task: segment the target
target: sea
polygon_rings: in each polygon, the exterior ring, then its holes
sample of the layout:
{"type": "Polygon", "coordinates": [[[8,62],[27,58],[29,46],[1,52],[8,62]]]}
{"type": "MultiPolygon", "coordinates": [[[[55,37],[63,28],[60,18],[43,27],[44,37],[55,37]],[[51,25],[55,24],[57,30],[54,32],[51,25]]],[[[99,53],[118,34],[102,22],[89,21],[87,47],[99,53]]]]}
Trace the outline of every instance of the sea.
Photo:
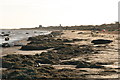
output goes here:
{"type": "Polygon", "coordinates": [[[4,43],[12,43],[16,41],[17,41],[24,39],[28,39],[26,38],[31,37],[41,35],[46,35],[51,33],[51,31],[47,31],[35,30],[19,30],[5,29],[0,29],[0,45],[2,45],[4,43]],[[8,37],[9,37],[9,41],[5,41],[5,38],[8,37]],[[6,34],[10,34],[8,35],[10,36],[2,36],[6,34]]]}

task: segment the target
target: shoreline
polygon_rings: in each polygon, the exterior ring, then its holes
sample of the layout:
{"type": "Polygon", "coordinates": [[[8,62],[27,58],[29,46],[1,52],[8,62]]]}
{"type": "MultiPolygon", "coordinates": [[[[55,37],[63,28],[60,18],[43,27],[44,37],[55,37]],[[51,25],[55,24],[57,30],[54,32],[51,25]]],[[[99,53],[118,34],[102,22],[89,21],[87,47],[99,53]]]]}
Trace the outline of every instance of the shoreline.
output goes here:
{"type": "MultiPolygon", "coordinates": [[[[102,76],[103,80],[105,78],[111,78],[111,76],[114,78],[117,78],[118,77],[117,70],[118,70],[117,67],[118,67],[116,63],[118,62],[118,52],[117,54],[118,48],[117,43],[118,39],[117,41],[116,39],[118,35],[114,34],[110,35],[112,34],[103,33],[99,33],[94,36],[91,36],[90,32],[86,31],[70,30],[72,31],[68,30],[65,30],[61,33],[65,33],[60,36],[59,35],[55,37],[53,37],[55,38],[50,40],[52,40],[56,39],[54,40],[60,39],[64,40],[68,39],[68,41],[71,40],[76,39],[80,40],[82,39],[83,41],[68,42],[67,44],[76,45],[76,46],[79,45],[77,46],[85,45],[89,45],[89,44],[91,45],[91,41],[97,39],[102,39],[100,38],[104,39],[113,40],[113,42],[108,45],[107,44],[107,48],[105,45],[101,45],[91,46],[94,50],[96,50],[100,53],[92,53],[91,55],[90,51],[88,54],[84,54],[79,56],[73,57],[69,56],[71,57],[70,59],[62,60],[60,61],[64,61],[60,64],[62,65],[55,65],[51,64],[49,65],[53,65],[54,68],[58,70],[64,69],[68,69],[73,70],[72,72],[74,72],[74,69],[79,73],[81,73],[81,75],[83,75],[88,78],[93,78],[91,77],[98,79],[96,78],[101,78],[102,76]],[[83,64],[88,63],[88,65],[90,61],[90,63],[94,63],[93,62],[102,66],[102,65],[106,65],[104,67],[106,68],[99,68],[97,71],[97,68],[76,68],[72,67],[75,65],[72,66],[70,66],[70,60],[71,61],[82,61],[80,60],[85,60],[85,63],[83,64]],[[77,34],[81,32],[82,32],[81,34],[77,34]],[[108,73],[105,75],[103,74],[108,73]],[[69,64],[68,67],[67,64],[68,64],[69,64]],[[94,73],[94,74],[92,73],[93,71],[94,73]],[[115,68],[113,67],[116,66],[115,68]],[[63,65],[64,63],[65,65],[63,65]],[[110,73],[111,75],[109,75],[110,73]],[[73,31],[75,32],[72,32],[73,31]],[[106,66],[107,65],[109,66],[106,66]],[[98,73],[100,74],[97,74],[98,73]],[[113,76],[114,74],[114,77],[113,76]]],[[[30,56],[34,56],[38,54],[39,57],[40,53],[44,54],[42,52],[42,51],[44,52],[45,51],[44,55],[47,55],[42,57],[47,57],[49,52],[50,54],[52,50],[53,52],[53,50],[46,49],[44,50],[34,50],[30,51],[26,50],[18,51],[14,54],[21,53],[25,55],[27,55],[34,54],[30,56]],[[27,54],[28,53],[30,54],[27,54]]],[[[53,53],[50,55],[54,57],[52,58],[57,58],[57,53],[56,55],[54,54],[57,52],[53,53]]],[[[69,52],[69,47],[67,52],[67,49],[68,48],[64,46],[66,49],[66,55],[68,51],[69,52]]],[[[58,50],[55,51],[60,51],[59,50],[59,47],[58,50]]],[[[11,48],[9,48],[8,51],[10,51],[9,49],[11,48]]],[[[69,72],[72,74],[74,73],[69,72]]],[[[12,47],[12,48],[16,49],[13,47],[12,47]]],[[[31,44],[33,44],[32,42],[31,44]]],[[[75,62],[73,63],[75,64],[75,62]]],[[[68,75],[67,73],[66,75],[68,75]]],[[[82,50],[82,47],[81,48],[82,50]]],[[[74,51],[74,48],[73,49],[74,51]]],[[[7,52],[7,49],[6,50],[7,52]]]]}
{"type": "MultiPolygon", "coordinates": [[[[18,53],[18,54],[22,53],[23,54],[28,53],[29,55],[29,52],[32,54],[31,51],[25,51],[19,49],[24,45],[27,45],[27,43],[31,42],[29,41],[28,40],[29,37],[26,38],[24,38],[16,41],[10,42],[5,42],[8,43],[13,43],[14,45],[15,46],[6,47],[2,48],[4,47],[0,47],[1,53],[2,53],[1,56],[4,56],[8,54],[13,54],[16,53],[14,54],[18,53]]],[[[43,34],[46,35],[51,33],[51,32],[50,30],[47,34],[43,34]]],[[[34,55],[36,51],[33,51],[34,55]]],[[[31,37],[35,37],[36,36],[31,36],[31,37]]],[[[35,35],[37,36],[39,35],[35,35]]],[[[39,49],[38,51],[40,51],[39,49]]],[[[42,35],[42,34],[41,33],[41,35],[42,35]]],[[[42,52],[42,51],[41,50],[41,52],[42,52]]]]}

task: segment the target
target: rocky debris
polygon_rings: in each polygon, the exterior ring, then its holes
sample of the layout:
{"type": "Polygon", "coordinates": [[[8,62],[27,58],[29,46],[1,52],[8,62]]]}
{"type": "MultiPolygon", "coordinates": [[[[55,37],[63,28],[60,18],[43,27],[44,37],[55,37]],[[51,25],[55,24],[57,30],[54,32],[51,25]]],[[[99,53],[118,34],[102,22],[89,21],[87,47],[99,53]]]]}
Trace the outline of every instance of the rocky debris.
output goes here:
{"type": "Polygon", "coordinates": [[[92,40],[91,43],[98,44],[108,44],[114,41],[110,40],[106,40],[102,39],[98,39],[96,40],[92,40]]]}

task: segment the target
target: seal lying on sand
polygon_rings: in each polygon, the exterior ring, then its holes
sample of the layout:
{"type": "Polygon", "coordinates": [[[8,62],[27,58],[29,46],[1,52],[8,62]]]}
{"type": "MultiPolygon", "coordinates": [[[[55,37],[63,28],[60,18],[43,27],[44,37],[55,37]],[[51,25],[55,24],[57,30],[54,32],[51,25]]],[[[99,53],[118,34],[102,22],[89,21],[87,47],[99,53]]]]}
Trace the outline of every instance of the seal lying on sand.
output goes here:
{"type": "Polygon", "coordinates": [[[106,40],[102,39],[98,39],[96,40],[92,40],[91,43],[98,44],[108,44],[114,41],[110,40],[106,40]]]}

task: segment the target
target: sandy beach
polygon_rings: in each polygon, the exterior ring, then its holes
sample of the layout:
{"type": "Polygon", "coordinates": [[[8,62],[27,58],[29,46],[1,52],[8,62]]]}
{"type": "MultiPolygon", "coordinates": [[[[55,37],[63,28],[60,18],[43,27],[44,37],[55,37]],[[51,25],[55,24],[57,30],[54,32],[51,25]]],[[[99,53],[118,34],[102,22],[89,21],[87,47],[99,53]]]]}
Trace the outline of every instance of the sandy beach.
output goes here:
{"type": "MultiPolygon", "coordinates": [[[[98,63],[106,68],[98,68],[100,69],[94,68],[74,68],[77,66],[73,65],[51,65],[56,69],[70,69],[82,71],[82,75],[83,75],[88,78],[118,78],[119,69],[118,64],[118,34],[106,33],[102,32],[92,35],[91,36],[91,31],[83,31],[73,30],[75,31],[71,30],[65,30],[61,32],[63,33],[60,37],[60,35],[55,37],[55,39],[59,38],[60,39],[84,39],[81,41],[79,41],[68,43],[74,45],[74,44],[77,45],[91,45],[94,49],[98,51],[98,53],[92,54],[86,54],[79,56],[66,60],[62,60],[63,62],[66,61],[72,61],[72,60],[76,61],[83,60],[87,62],[94,63],[98,63]],[[112,40],[113,42],[107,45],[103,44],[98,45],[94,45],[90,42],[93,40],[97,40],[95,39],[101,39],[112,40]],[[105,73],[106,71],[106,75],[105,73]],[[83,72],[84,71],[86,72],[83,72]]],[[[39,50],[29,50],[31,51],[24,50],[20,50],[21,46],[17,47],[4,48],[2,49],[3,53],[2,51],[2,56],[4,56],[8,54],[15,54],[30,55],[34,55],[39,53],[51,51],[53,49],[39,50]]],[[[17,43],[21,42],[25,44],[25,45],[31,41],[23,40],[22,40],[17,43]]]]}

